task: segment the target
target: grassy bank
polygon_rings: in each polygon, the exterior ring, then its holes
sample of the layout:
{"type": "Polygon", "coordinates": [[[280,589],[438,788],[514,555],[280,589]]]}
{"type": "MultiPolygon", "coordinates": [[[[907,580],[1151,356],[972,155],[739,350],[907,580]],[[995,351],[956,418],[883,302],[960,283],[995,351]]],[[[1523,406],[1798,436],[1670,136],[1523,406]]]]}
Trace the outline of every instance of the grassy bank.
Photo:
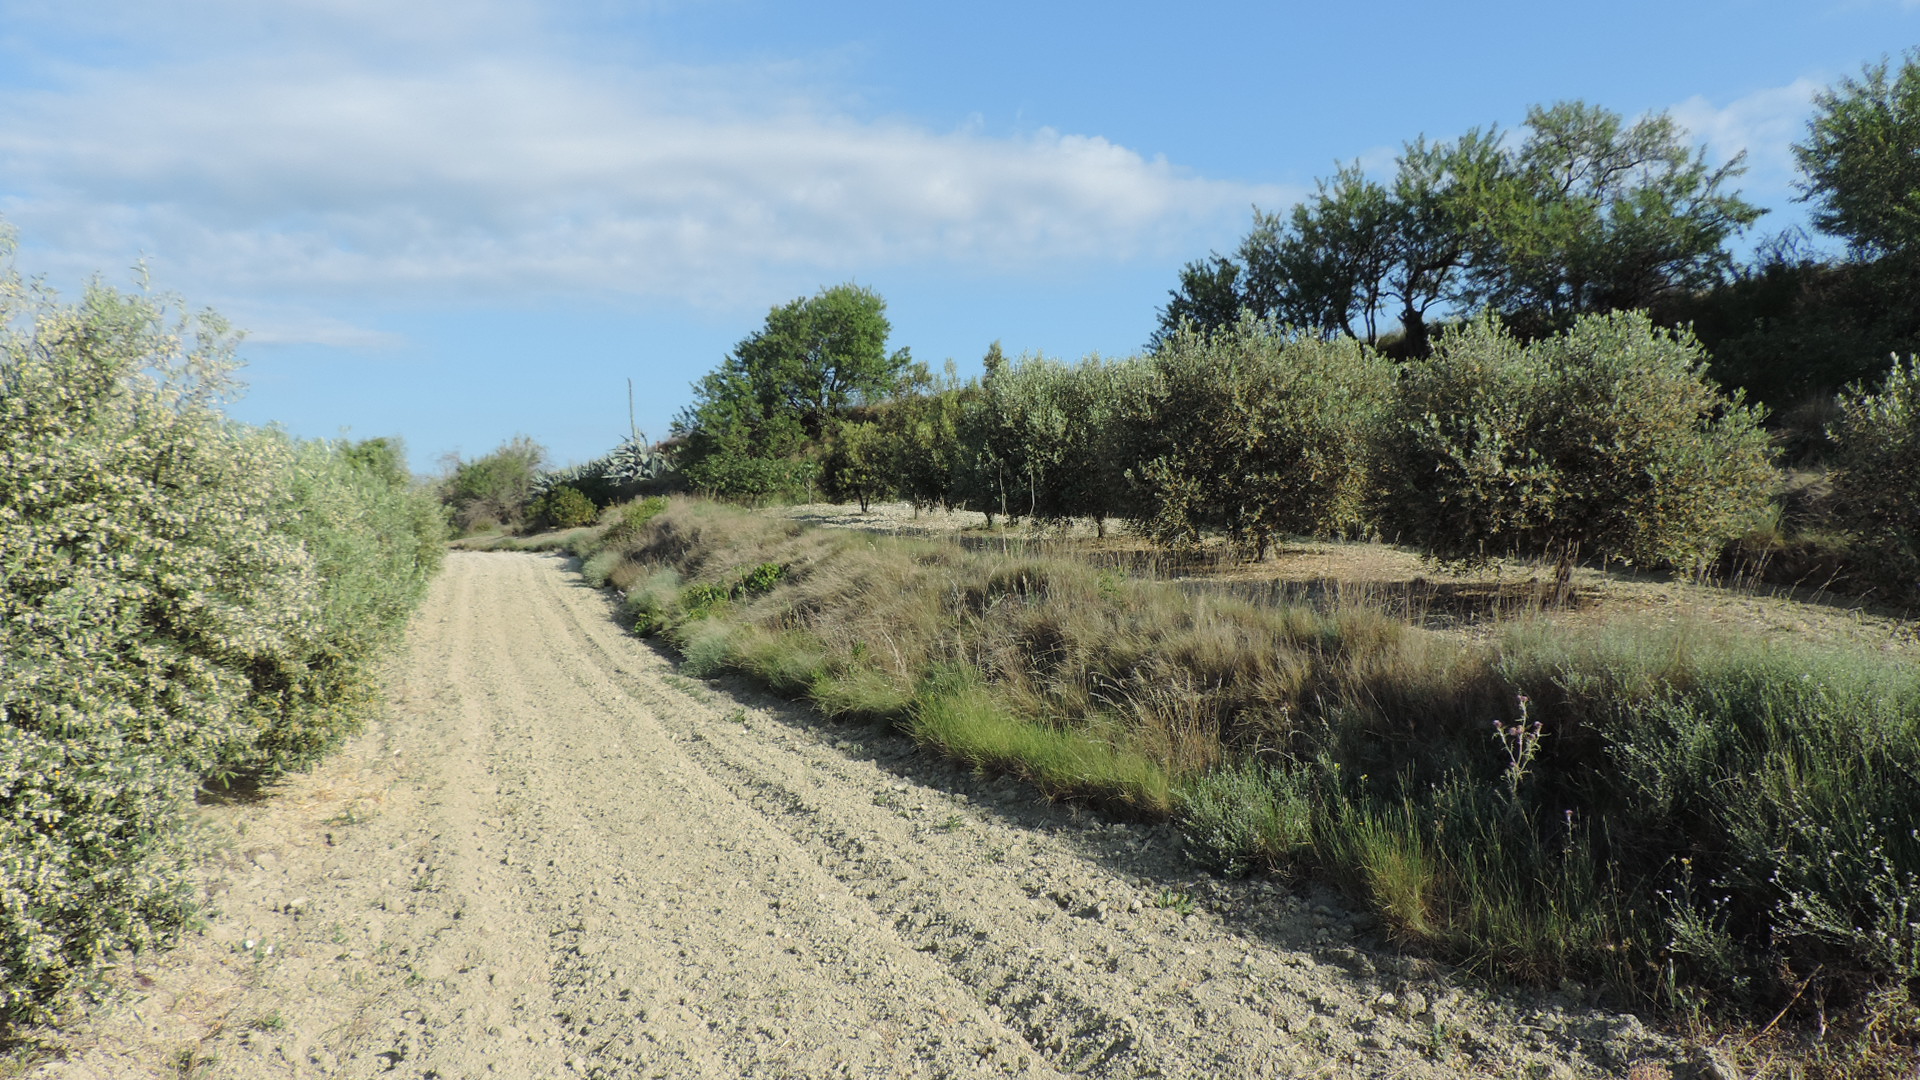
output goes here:
{"type": "Polygon", "coordinates": [[[1482,644],[1422,631],[1365,606],[1278,606],[1189,592],[1073,560],[971,552],[956,544],[812,529],[707,503],[648,501],[616,511],[605,528],[574,540],[589,579],[621,590],[637,630],[671,640],[695,673],[743,672],[835,715],[884,720],[959,758],[1125,814],[1176,818],[1199,856],[1224,870],[1321,875],[1375,909],[1394,935],[1490,973],[1542,984],[1572,980],[1684,1013],[1766,1021],[1777,1012],[1856,1024],[1856,1045],[1898,1057],[1911,1037],[1920,952],[1920,674],[1875,655],[1792,647],[1710,630],[1570,629],[1518,621],[1482,644]]]}

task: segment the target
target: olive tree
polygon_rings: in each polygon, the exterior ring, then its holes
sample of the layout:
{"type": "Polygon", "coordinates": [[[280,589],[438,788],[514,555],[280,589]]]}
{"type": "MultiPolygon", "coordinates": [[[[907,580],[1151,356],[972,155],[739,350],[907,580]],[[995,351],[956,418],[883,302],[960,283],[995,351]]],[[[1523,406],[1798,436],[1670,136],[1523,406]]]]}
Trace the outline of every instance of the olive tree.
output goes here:
{"type": "Polygon", "coordinates": [[[1198,542],[1206,529],[1222,529],[1236,550],[1262,558],[1277,539],[1290,534],[1324,535],[1362,531],[1373,485],[1375,431],[1392,395],[1393,364],[1359,341],[1298,335],[1248,315],[1230,327],[1209,332],[1189,327],[1173,335],[1152,358],[1154,378],[1133,421],[1140,429],[1132,442],[1140,463],[1133,470],[1142,496],[1129,515],[1138,527],[1164,544],[1186,545],[1198,542]]]}
{"type": "Polygon", "coordinates": [[[1834,445],[1836,503],[1840,518],[1854,534],[1860,561],[1869,572],[1910,592],[1920,585],[1920,358],[1896,359],[1879,389],[1870,391],[1859,383],[1849,387],[1839,398],[1839,418],[1828,430],[1834,445]]]}
{"type": "Polygon", "coordinates": [[[1379,506],[1383,528],[1444,559],[1471,562],[1510,554],[1570,560],[1585,554],[1635,565],[1692,568],[1706,563],[1766,512],[1775,474],[1760,413],[1706,380],[1704,354],[1689,334],[1658,329],[1640,312],[1582,316],[1563,334],[1525,344],[1491,317],[1439,337],[1431,358],[1407,365],[1381,445],[1387,474],[1379,506]]]}

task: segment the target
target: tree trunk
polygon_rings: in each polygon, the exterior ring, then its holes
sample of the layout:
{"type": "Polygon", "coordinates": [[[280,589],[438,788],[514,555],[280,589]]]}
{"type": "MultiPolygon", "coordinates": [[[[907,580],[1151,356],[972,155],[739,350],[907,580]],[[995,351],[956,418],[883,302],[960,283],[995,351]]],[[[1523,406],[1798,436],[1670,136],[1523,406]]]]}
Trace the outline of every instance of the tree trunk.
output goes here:
{"type": "Polygon", "coordinates": [[[1424,318],[1424,314],[1409,307],[1402,312],[1401,317],[1404,333],[1400,346],[1405,359],[1424,359],[1430,356],[1431,352],[1430,332],[1424,318]]]}

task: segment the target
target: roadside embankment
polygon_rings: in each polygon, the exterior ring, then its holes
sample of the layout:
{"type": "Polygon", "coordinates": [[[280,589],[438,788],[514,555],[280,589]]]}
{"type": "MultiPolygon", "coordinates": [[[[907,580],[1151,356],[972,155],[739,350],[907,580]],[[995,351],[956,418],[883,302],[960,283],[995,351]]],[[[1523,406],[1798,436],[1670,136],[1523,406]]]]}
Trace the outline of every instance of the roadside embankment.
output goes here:
{"type": "Polygon", "coordinates": [[[620,588],[637,630],[673,641],[693,674],[739,671],[835,716],[883,719],[961,761],[1131,816],[1176,821],[1202,858],[1225,871],[1270,870],[1333,882],[1382,919],[1391,937],[1530,984],[1591,986],[1683,1016],[1766,1020],[1778,1012],[1845,1017],[1878,1054],[1908,1054],[1920,937],[1910,898],[1920,894],[1920,677],[1908,666],[1863,651],[1780,644],[1706,627],[1568,626],[1517,620],[1485,642],[1428,633],[1362,605],[1277,606],[1189,592],[1072,560],[971,549],[964,543],[813,529],[708,503],[654,501],[615,511],[604,530],[575,540],[589,580],[620,588]]]}

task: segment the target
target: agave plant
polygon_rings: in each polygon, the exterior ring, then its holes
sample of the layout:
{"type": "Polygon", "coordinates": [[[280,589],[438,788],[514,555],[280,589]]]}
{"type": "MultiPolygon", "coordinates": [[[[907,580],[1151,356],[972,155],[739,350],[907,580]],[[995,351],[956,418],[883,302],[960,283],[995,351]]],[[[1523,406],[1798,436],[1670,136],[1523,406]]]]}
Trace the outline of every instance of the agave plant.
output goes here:
{"type": "Polygon", "coordinates": [[[594,464],[603,466],[602,475],[623,484],[636,484],[660,478],[668,469],[668,460],[665,454],[636,438],[630,438],[594,464]]]}
{"type": "Polygon", "coordinates": [[[636,494],[641,486],[664,475],[670,466],[667,455],[637,436],[627,440],[607,454],[581,465],[544,472],[534,480],[533,491],[537,498],[560,486],[573,487],[602,505],[636,494]]]}

